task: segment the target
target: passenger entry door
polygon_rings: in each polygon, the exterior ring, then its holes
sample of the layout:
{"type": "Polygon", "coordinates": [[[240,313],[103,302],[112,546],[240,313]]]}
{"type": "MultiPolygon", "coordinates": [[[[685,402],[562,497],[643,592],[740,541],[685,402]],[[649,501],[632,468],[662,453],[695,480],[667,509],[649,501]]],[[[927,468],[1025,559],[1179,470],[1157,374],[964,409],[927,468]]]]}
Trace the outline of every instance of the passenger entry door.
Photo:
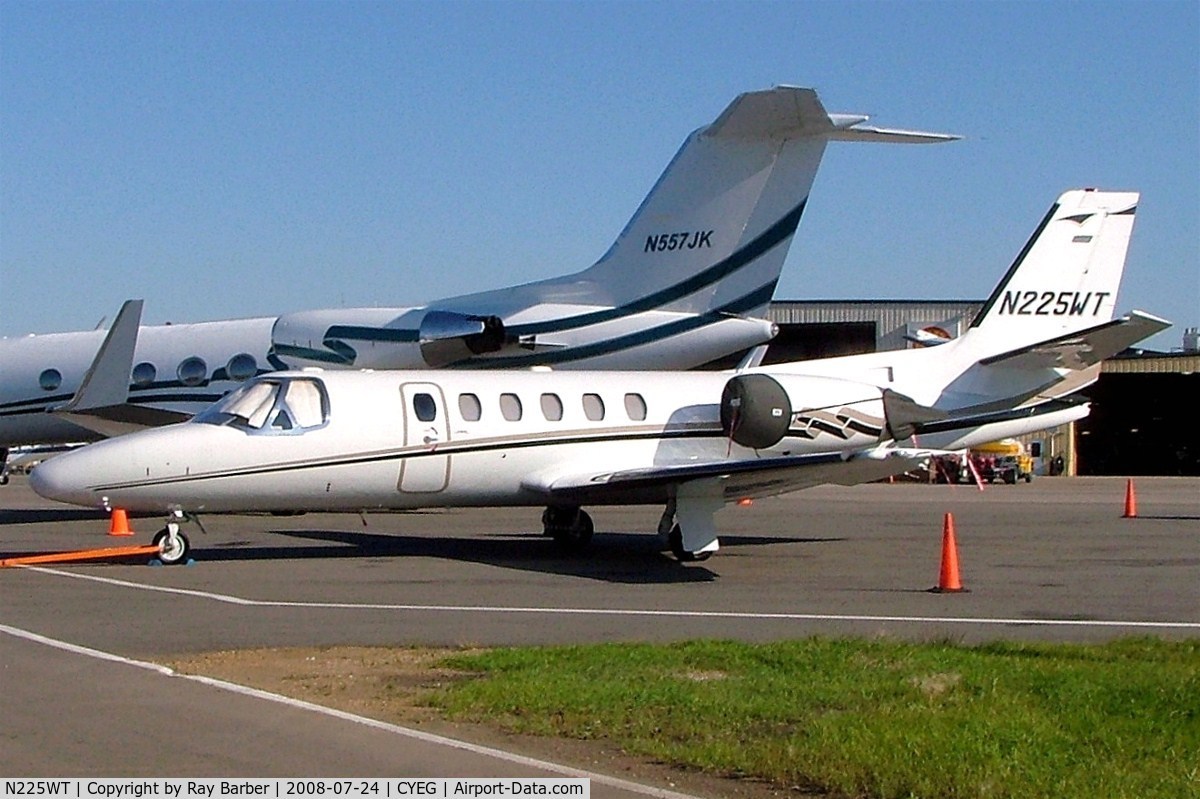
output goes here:
{"type": "Polygon", "coordinates": [[[437,454],[438,447],[448,441],[450,427],[443,393],[439,387],[431,383],[405,383],[400,388],[403,406],[404,440],[406,448],[417,447],[417,451],[407,452],[401,461],[398,491],[412,493],[432,493],[442,491],[448,484],[450,461],[449,455],[437,454]]]}

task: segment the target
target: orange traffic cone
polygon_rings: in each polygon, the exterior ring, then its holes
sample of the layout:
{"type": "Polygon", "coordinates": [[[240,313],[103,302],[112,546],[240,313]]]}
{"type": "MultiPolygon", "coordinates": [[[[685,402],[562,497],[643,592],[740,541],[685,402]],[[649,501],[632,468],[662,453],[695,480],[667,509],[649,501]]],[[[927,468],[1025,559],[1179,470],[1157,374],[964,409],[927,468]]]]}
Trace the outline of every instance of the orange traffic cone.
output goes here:
{"type": "Polygon", "coordinates": [[[947,512],[944,516],[941,565],[939,581],[938,585],[930,589],[931,592],[940,593],[967,592],[960,579],[954,523],[952,514],[947,512]]]}
{"type": "Polygon", "coordinates": [[[1136,492],[1135,491],[1134,482],[1131,478],[1127,480],[1123,518],[1135,518],[1138,516],[1137,509],[1136,492]]]}
{"type": "Polygon", "coordinates": [[[112,536],[127,537],[136,535],[129,526],[126,510],[121,509],[113,509],[111,517],[109,535],[112,536]]]}

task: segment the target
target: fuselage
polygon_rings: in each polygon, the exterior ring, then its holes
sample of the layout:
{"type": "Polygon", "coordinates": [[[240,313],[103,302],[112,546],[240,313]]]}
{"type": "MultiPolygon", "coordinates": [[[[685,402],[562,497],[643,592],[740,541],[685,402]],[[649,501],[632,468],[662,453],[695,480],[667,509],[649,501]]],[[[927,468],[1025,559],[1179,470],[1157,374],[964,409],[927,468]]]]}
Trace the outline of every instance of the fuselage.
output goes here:
{"type": "MultiPolygon", "coordinates": [[[[47,496],[78,504],[143,511],[183,510],[189,512],[405,509],[432,506],[540,505],[558,481],[622,471],[817,453],[848,453],[878,444],[886,434],[880,392],[876,386],[818,377],[785,381],[792,409],[787,434],[774,446],[751,450],[730,440],[721,426],[719,405],[730,373],[566,372],[323,372],[309,370],[264,376],[190,422],[103,441],[40,465],[33,475],[35,489],[47,496]]],[[[611,496],[604,503],[661,502],[666,494],[611,496]]]]}
{"type": "MultiPolygon", "coordinates": [[[[188,416],[200,411],[252,376],[284,367],[270,357],[272,317],[191,324],[144,326],[140,328],[130,380],[129,403],[172,410],[188,416]]],[[[106,335],[102,330],[0,338],[0,446],[31,444],[62,444],[96,440],[97,434],[47,412],[68,402],[78,389],[106,335]]]]}
{"type": "MultiPolygon", "coordinates": [[[[407,341],[357,342],[359,355],[350,363],[324,362],[316,345],[308,350],[293,346],[281,357],[272,336],[281,318],[256,318],[193,324],[142,326],[139,331],[130,383],[129,402],[187,415],[195,414],[252,377],[271,371],[320,364],[325,368],[399,367],[426,368],[416,336],[407,341]]],[[[558,347],[492,354],[462,363],[461,368],[511,367],[511,360],[526,362],[552,361],[561,369],[599,368],[607,365],[630,369],[687,369],[767,341],[774,333],[774,326],[766,320],[751,318],[711,318],[695,314],[636,313],[564,333],[558,347]]],[[[70,401],[95,358],[105,334],[100,330],[0,339],[0,446],[77,443],[98,440],[98,434],[47,412],[70,401]]],[[[352,311],[341,311],[341,318],[355,318],[352,311]]]]}

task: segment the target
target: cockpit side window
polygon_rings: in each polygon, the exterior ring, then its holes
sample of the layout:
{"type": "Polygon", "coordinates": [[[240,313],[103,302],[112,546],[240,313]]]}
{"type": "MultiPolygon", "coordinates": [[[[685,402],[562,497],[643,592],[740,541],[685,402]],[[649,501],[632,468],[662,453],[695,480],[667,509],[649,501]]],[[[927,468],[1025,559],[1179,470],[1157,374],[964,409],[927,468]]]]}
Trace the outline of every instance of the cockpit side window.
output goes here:
{"type": "Polygon", "coordinates": [[[322,426],[328,418],[328,400],[324,388],[318,380],[306,378],[256,380],[231,393],[219,402],[195,417],[196,422],[237,427],[252,433],[295,433],[322,426]]]}
{"type": "Polygon", "coordinates": [[[314,379],[294,379],[287,382],[287,392],[284,399],[294,416],[296,424],[300,427],[307,428],[315,427],[324,423],[325,419],[323,396],[322,389],[314,379]]]}

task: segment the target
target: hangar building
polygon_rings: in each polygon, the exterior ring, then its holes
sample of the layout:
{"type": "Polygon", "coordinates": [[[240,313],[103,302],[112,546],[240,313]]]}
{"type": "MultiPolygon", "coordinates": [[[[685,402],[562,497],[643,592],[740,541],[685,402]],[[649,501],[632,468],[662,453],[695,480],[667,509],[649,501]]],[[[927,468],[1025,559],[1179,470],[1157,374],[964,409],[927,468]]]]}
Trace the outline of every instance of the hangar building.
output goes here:
{"type": "MultiPolygon", "coordinates": [[[[1081,392],[1092,400],[1092,413],[1081,422],[1023,437],[1022,441],[1035,457],[1041,473],[1047,473],[1054,458],[1061,456],[1068,475],[1200,475],[1200,426],[1195,423],[1200,386],[1200,336],[1193,327],[1184,334],[1184,351],[1169,353],[1130,351],[1103,363],[1098,382],[1081,392]]],[[[782,300],[772,302],[768,315],[779,327],[779,334],[769,347],[764,364],[901,349],[915,345],[912,340],[927,336],[954,338],[964,332],[985,302],[981,300],[782,300]]]]}

